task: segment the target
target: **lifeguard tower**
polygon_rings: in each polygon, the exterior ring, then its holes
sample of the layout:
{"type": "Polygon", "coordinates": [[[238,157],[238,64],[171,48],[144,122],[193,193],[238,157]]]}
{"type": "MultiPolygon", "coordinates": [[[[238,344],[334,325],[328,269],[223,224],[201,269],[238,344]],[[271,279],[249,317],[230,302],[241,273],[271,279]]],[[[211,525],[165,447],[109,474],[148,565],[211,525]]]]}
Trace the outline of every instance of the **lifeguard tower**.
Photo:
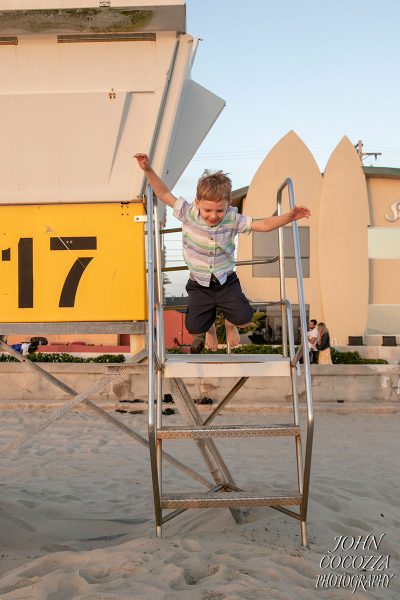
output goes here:
{"type": "Polygon", "coordinates": [[[224,101],[193,81],[190,72],[199,40],[185,33],[185,0],[163,0],[135,2],[128,0],[99,1],[95,0],[22,0],[16,4],[13,0],[0,0],[0,60],[2,76],[0,99],[2,141],[0,156],[2,247],[0,305],[2,317],[1,333],[94,333],[99,332],[144,333],[143,323],[146,317],[143,233],[143,222],[132,217],[144,215],[144,180],[134,167],[133,155],[139,151],[147,151],[160,175],[173,187],[224,106],[224,101]]]}
{"type": "MultiPolygon", "coordinates": [[[[0,62],[2,74],[0,105],[2,140],[0,151],[1,278],[0,299],[0,333],[122,333],[147,335],[147,347],[121,367],[107,367],[103,378],[84,392],[77,392],[0,341],[0,347],[73,398],[44,422],[24,433],[0,454],[7,454],[81,402],[150,449],[150,454],[157,533],[161,535],[162,525],[189,507],[228,507],[238,523],[243,518],[241,507],[267,505],[301,521],[302,544],[307,545],[306,523],[313,431],[310,373],[297,223],[292,223],[302,335],[302,345],[295,351],[290,302],[285,295],[284,246],[280,235],[279,256],[281,271],[280,298],[275,301],[282,309],[283,355],[169,355],[165,352],[163,331],[162,260],[163,213],[131,159],[136,152],[147,151],[157,171],[172,189],[225,104],[223,100],[191,80],[190,72],[198,41],[185,33],[185,0],[71,0],[18,0],[0,0],[0,62]],[[215,444],[214,437],[293,436],[297,470],[297,489],[277,494],[245,491],[236,483],[215,444]],[[273,376],[292,378],[293,420],[289,423],[264,426],[215,426],[210,423],[248,378],[273,376]],[[145,438],[91,401],[89,397],[148,356],[149,406],[149,439],[145,438]],[[239,381],[204,421],[184,385],[184,377],[236,377],[239,381]],[[163,439],[190,438],[197,444],[211,476],[210,481],[162,449],[163,439]],[[206,487],[204,493],[162,493],[162,460],[167,460],[206,487]],[[164,427],[161,408],[164,377],[175,385],[175,401],[186,424],[179,427],[164,427]],[[299,360],[303,354],[306,395],[306,444],[302,450],[298,393],[299,360]],[[299,512],[287,507],[297,505],[299,512]]],[[[291,207],[295,203],[292,181],[288,179],[277,192],[277,211],[282,211],[282,193],[287,187],[291,207]]]]}

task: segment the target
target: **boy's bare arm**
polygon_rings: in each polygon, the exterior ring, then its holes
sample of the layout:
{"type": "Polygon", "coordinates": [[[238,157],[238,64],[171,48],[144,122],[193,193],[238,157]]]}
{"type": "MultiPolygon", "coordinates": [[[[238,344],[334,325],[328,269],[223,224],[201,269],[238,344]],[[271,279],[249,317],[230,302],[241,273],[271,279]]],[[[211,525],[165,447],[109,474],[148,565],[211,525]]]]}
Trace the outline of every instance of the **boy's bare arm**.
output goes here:
{"type": "Polygon", "coordinates": [[[262,219],[257,220],[253,220],[252,227],[252,231],[261,232],[268,232],[283,226],[295,220],[303,218],[309,218],[310,214],[311,214],[309,209],[303,206],[295,206],[292,210],[282,215],[269,217],[262,219]]]}
{"type": "Polygon", "coordinates": [[[139,153],[134,156],[137,160],[139,167],[143,170],[148,181],[158,199],[167,205],[173,208],[176,198],[170,191],[166,185],[153,170],[150,164],[149,157],[145,154],[139,153]]]}

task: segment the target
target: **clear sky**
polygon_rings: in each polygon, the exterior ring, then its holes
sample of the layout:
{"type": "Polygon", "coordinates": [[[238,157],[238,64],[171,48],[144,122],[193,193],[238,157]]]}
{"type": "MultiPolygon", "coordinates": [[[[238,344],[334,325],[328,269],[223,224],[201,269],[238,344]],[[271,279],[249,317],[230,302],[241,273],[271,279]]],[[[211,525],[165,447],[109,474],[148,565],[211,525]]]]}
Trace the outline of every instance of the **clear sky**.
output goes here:
{"type": "MultiPolygon", "coordinates": [[[[266,154],[280,138],[292,129],[300,136],[312,152],[322,172],[332,151],[345,134],[355,143],[360,139],[364,142],[364,151],[382,152],[382,157],[365,161],[365,165],[400,167],[400,0],[273,0],[187,0],[187,32],[201,39],[192,71],[192,79],[226,100],[226,106],[173,191],[192,200],[197,180],[205,168],[222,169],[230,173],[234,189],[248,185],[266,154]]],[[[177,234],[168,244],[168,260],[178,260],[180,243],[177,234]]],[[[167,287],[168,293],[182,294],[185,275],[173,275],[173,285],[167,287]]],[[[169,216],[168,226],[176,226],[176,222],[169,216]]]]}

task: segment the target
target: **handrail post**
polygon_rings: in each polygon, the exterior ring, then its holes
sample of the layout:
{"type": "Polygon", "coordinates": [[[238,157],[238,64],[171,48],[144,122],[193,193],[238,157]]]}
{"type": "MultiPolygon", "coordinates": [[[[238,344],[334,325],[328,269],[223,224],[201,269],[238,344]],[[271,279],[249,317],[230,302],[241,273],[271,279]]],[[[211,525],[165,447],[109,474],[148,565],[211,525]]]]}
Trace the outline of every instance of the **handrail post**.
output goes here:
{"type": "MultiPolygon", "coordinates": [[[[312,449],[314,422],[313,416],[312,397],[311,372],[309,358],[307,330],[307,323],[304,298],[304,294],[302,282],[302,269],[298,228],[297,221],[292,221],[293,240],[294,246],[298,294],[301,330],[301,338],[303,349],[303,362],[306,393],[307,413],[307,433],[304,463],[303,488],[302,496],[301,515],[302,539],[303,545],[307,545],[306,524],[308,501],[311,467],[312,449]]],[[[294,209],[295,201],[293,183],[291,178],[287,178],[279,190],[278,195],[281,194],[284,187],[288,187],[290,209],[294,209]]]]}
{"type": "MultiPolygon", "coordinates": [[[[300,414],[298,388],[298,375],[297,366],[299,365],[294,364],[295,353],[295,349],[293,327],[293,316],[292,307],[290,301],[286,299],[285,302],[287,309],[288,321],[289,343],[290,368],[292,391],[293,401],[294,419],[295,425],[300,426],[300,414]]],[[[295,440],[296,456],[296,461],[298,481],[298,485],[300,494],[303,494],[303,463],[301,437],[297,435],[295,440]]]]}
{"type": "MultiPolygon", "coordinates": [[[[162,427],[162,411],[163,389],[163,371],[165,360],[164,321],[163,308],[164,310],[163,276],[161,271],[162,263],[162,254],[160,228],[160,219],[158,198],[154,197],[154,229],[155,251],[156,262],[155,269],[157,286],[156,309],[156,339],[158,363],[157,374],[157,400],[156,423],[156,431],[162,427]]],[[[160,496],[162,493],[162,440],[156,436],[156,450],[159,490],[160,496]]],[[[158,534],[161,538],[161,527],[158,534]]]]}
{"type": "Polygon", "coordinates": [[[147,342],[148,348],[148,424],[149,444],[153,491],[156,526],[157,535],[161,537],[161,528],[162,520],[160,500],[160,493],[157,466],[156,439],[155,420],[155,387],[154,376],[155,372],[154,341],[154,258],[154,227],[153,216],[154,210],[152,189],[148,184],[147,189],[147,282],[148,304],[148,338],[147,342]]]}
{"type": "Polygon", "coordinates": [[[163,367],[165,363],[164,323],[163,313],[164,303],[164,295],[162,269],[162,253],[160,227],[160,213],[157,197],[154,202],[154,226],[156,263],[155,267],[157,283],[157,299],[156,304],[157,326],[157,352],[159,361],[163,367]]]}
{"type": "MultiPolygon", "coordinates": [[[[286,296],[285,289],[285,278],[284,255],[284,249],[283,228],[279,226],[278,233],[279,257],[280,288],[281,312],[282,342],[283,356],[288,357],[287,334],[287,329],[286,308],[284,301],[286,296]]],[[[282,215],[282,187],[277,194],[277,214],[282,215]]]]}

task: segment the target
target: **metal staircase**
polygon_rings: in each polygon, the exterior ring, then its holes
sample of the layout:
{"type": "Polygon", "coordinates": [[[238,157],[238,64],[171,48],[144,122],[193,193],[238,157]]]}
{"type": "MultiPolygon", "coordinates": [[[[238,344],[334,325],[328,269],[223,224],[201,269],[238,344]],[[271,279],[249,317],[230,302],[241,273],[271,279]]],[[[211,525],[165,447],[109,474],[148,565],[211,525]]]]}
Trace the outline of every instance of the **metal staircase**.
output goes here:
{"type": "MultiPolygon", "coordinates": [[[[244,517],[241,508],[255,506],[270,506],[300,521],[302,545],[307,546],[306,525],[313,437],[313,420],[311,382],[299,238],[297,223],[292,222],[301,328],[301,346],[295,351],[291,302],[285,297],[284,251],[283,232],[279,230],[280,300],[267,303],[281,305],[283,349],[282,355],[246,355],[242,354],[210,355],[166,355],[164,344],[162,267],[161,262],[161,235],[158,205],[150,187],[147,192],[148,350],[149,430],[149,442],[157,535],[161,536],[163,524],[190,508],[227,507],[237,523],[241,523],[244,517]],[[255,493],[244,490],[236,484],[215,443],[215,438],[283,437],[293,437],[295,441],[297,476],[297,489],[269,494],[255,493]],[[293,402],[293,422],[273,425],[209,425],[212,421],[250,377],[265,377],[270,376],[290,377],[293,402]],[[205,492],[164,494],[162,487],[162,442],[171,439],[192,439],[197,446],[211,475],[212,481],[200,476],[188,467],[186,472],[208,488],[205,492]],[[240,378],[225,397],[204,420],[182,380],[187,377],[232,377],[240,378]],[[186,425],[164,427],[162,420],[163,378],[168,378],[172,387],[175,403],[186,425]],[[304,454],[302,449],[298,389],[299,360],[303,356],[307,421],[304,454]],[[299,506],[298,510],[292,510],[286,506],[299,506]],[[175,509],[164,515],[163,509],[175,509]]],[[[292,180],[287,178],[277,192],[277,214],[282,214],[282,193],[287,187],[291,209],[295,204],[292,180]]],[[[244,261],[251,264],[258,261],[244,261]]]]}

